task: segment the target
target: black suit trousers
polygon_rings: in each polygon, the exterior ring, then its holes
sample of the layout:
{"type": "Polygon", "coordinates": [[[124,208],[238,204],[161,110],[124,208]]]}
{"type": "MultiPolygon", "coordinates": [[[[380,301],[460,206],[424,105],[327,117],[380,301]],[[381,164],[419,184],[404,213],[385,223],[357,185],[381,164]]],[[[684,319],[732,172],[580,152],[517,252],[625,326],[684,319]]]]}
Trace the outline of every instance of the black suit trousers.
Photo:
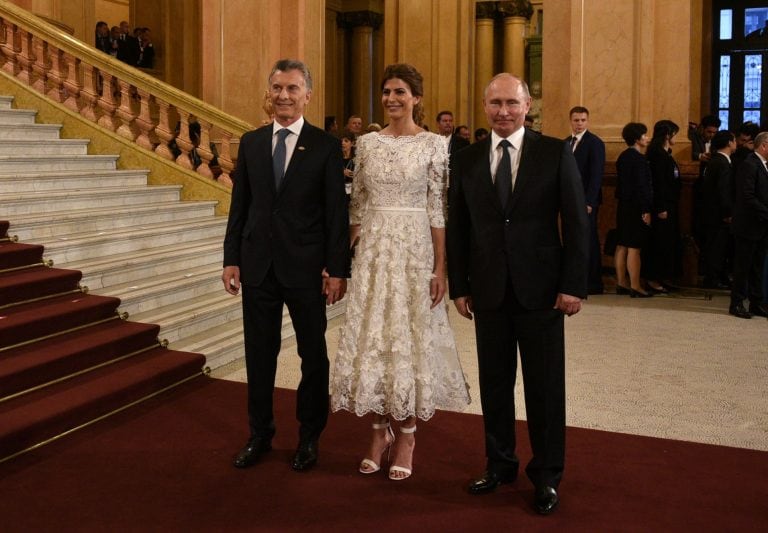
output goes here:
{"type": "Polygon", "coordinates": [[[316,441],[327,423],[329,402],[328,396],[329,364],[325,340],[326,320],[325,299],[321,293],[320,282],[315,288],[287,288],[281,285],[271,266],[262,283],[256,286],[242,285],[242,297],[246,366],[248,381],[248,408],[251,437],[270,440],[275,432],[273,409],[273,393],[278,354],[280,350],[283,304],[287,306],[296,335],[298,353],[301,359],[301,379],[297,392],[296,416],[300,424],[299,439],[302,443],[316,441]]]}
{"type": "Polygon", "coordinates": [[[594,206],[588,215],[589,223],[589,258],[588,281],[588,289],[591,291],[603,291],[602,272],[602,258],[600,242],[598,232],[598,220],[599,206],[594,206]]]}
{"type": "Polygon", "coordinates": [[[731,297],[731,307],[740,304],[746,299],[754,305],[762,303],[763,297],[763,275],[764,263],[768,246],[768,232],[758,240],[752,240],[741,237],[735,235],[735,246],[733,278],[731,297]]]}
{"type": "Polygon", "coordinates": [[[487,463],[488,470],[503,474],[517,473],[518,462],[516,450],[514,390],[517,364],[517,351],[519,347],[525,395],[525,402],[529,435],[533,456],[526,468],[526,473],[535,486],[547,485],[557,487],[561,479],[564,466],[565,434],[565,381],[564,326],[563,312],[555,309],[526,310],[520,304],[510,289],[501,308],[474,312],[478,354],[481,403],[484,417],[487,463]]]}

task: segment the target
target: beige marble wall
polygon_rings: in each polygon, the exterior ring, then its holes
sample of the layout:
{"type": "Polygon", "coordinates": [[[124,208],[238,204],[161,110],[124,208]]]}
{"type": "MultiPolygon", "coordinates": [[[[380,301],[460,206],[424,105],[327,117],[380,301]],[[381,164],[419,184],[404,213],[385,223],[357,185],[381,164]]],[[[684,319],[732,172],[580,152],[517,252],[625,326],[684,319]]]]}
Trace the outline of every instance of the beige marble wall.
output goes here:
{"type": "Polygon", "coordinates": [[[225,111],[254,124],[259,124],[266,118],[262,107],[264,92],[267,88],[267,79],[272,66],[277,59],[291,57],[305,61],[312,72],[315,89],[306,113],[307,119],[317,125],[322,125],[324,109],[325,23],[325,5],[323,0],[210,0],[204,0],[201,7],[202,33],[202,99],[220,107],[225,111]]]}
{"type": "MultiPolygon", "coordinates": [[[[96,21],[102,20],[108,23],[110,26],[117,25],[124,20],[129,20],[129,0],[95,0],[94,5],[94,17],[96,21]]],[[[141,24],[146,26],[149,24],[141,24]]],[[[95,27],[95,22],[93,26],[95,27]]]]}
{"type": "MultiPolygon", "coordinates": [[[[629,121],[645,122],[650,128],[659,119],[672,119],[684,129],[688,121],[692,96],[692,38],[692,6],[697,0],[615,0],[611,2],[556,0],[544,0],[543,95],[544,117],[543,132],[560,137],[568,134],[568,110],[575,105],[583,105],[590,109],[590,128],[607,142],[608,159],[615,158],[625,147],[620,136],[622,127],[629,121]]],[[[680,153],[688,149],[685,135],[681,135],[676,150],[680,153]]]]}
{"type": "MultiPolygon", "coordinates": [[[[386,0],[384,22],[384,63],[406,62],[414,65],[424,75],[425,93],[424,104],[427,124],[434,131],[436,113],[444,109],[453,110],[456,124],[473,123],[472,101],[473,97],[471,71],[473,48],[472,44],[474,32],[474,2],[470,0],[386,0]]],[[[378,88],[379,79],[374,84],[378,88]]]]}

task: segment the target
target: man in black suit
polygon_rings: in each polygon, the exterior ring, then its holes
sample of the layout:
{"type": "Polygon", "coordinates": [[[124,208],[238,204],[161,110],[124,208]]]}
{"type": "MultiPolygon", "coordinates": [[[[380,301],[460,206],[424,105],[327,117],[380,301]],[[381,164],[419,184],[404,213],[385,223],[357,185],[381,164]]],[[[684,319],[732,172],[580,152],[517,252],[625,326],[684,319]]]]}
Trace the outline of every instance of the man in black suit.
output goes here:
{"type": "Polygon", "coordinates": [[[580,106],[575,106],[570,111],[571,136],[565,139],[571,147],[581,176],[590,226],[590,254],[588,276],[588,294],[602,294],[604,289],[602,279],[602,259],[600,243],[598,232],[598,213],[599,207],[602,202],[602,184],[605,162],[605,146],[602,140],[588,130],[589,112],[587,108],[580,106]]]}
{"type": "Polygon", "coordinates": [[[468,487],[471,494],[487,493],[502,483],[515,481],[519,462],[515,452],[515,427],[514,390],[518,347],[522,364],[529,434],[533,455],[525,470],[535,487],[534,509],[541,514],[550,514],[559,504],[558,488],[564,464],[565,414],[564,315],[577,314],[587,293],[588,225],[582,183],[568,143],[524,129],[523,122],[531,100],[525,81],[505,72],[494,77],[485,90],[483,105],[492,130],[490,137],[459,152],[451,162],[452,183],[447,233],[450,294],[460,314],[475,321],[488,470],[468,487]]]}
{"type": "Polygon", "coordinates": [[[250,439],[234,460],[234,466],[244,468],[253,464],[270,449],[275,430],[272,399],[277,359],[280,348],[283,304],[289,308],[301,362],[302,377],[297,392],[297,418],[300,423],[299,444],[291,466],[295,471],[307,470],[316,464],[318,439],[327,422],[329,365],[325,341],[326,320],[325,305],[335,303],[343,297],[349,272],[349,234],[340,140],[303,120],[303,111],[311,96],[312,80],[306,65],[298,61],[284,59],[276,63],[269,78],[269,92],[275,116],[274,122],[242,136],[224,246],[224,268],[222,278],[227,293],[237,294],[242,285],[242,297],[247,375],[250,439]]]}
{"type": "Polygon", "coordinates": [[[438,112],[436,119],[438,134],[442,136],[445,140],[449,155],[452,157],[459,150],[469,145],[470,144],[468,140],[454,132],[454,118],[451,111],[446,110],[438,112]]]}
{"type": "Polygon", "coordinates": [[[763,301],[762,288],[763,267],[768,246],[768,170],[765,165],[768,158],[768,132],[760,132],[755,139],[755,151],[746,157],[736,171],[735,178],[735,196],[731,224],[735,242],[733,281],[729,313],[734,316],[747,319],[755,315],[764,317],[768,316],[768,308],[763,301]],[[750,301],[749,310],[745,309],[743,303],[746,298],[750,301]]]}
{"type": "Polygon", "coordinates": [[[120,24],[120,32],[118,42],[117,59],[122,61],[132,66],[136,66],[139,58],[140,50],[139,40],[130,33],[130,27],[127,21],[122,21],[120,24]]]}
{"type": "Polygon", "coordinates": [[[704,288],[725,289],[729,287],[727,280],[726,264],[731,236],[731,218],[733,203],[732,155],[736,149],[736,138],[731,131],[718,131],[711,141],[713,153],[705,171],[701,187],[702,225],[704,240],[702,252],[704,260],[704,288]]]}

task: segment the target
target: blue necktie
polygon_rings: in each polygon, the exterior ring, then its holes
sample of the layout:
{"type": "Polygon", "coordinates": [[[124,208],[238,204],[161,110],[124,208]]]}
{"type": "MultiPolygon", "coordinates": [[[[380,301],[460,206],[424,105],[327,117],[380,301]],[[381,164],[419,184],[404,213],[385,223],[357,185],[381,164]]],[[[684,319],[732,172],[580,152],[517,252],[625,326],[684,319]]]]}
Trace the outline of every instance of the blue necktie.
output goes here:
{"type": "Polygon", "coordinates": [[[277,131],[277,141],[273,155],[273,171],[276,189],[278,189],[285,172],[286,152],[285,138],[291,133],[289,129],[284,128],[277,131]]]}
{"type": "Polygon", "coordinates": [[[502,156],[496,171],[495,186],[500,201],[503,208],[505,208],[510,194],[512,177],[511,163],[511,159],[508,148],[512,146],[510,142],[505,139],[498,144],[502,147],[502,156]]]}

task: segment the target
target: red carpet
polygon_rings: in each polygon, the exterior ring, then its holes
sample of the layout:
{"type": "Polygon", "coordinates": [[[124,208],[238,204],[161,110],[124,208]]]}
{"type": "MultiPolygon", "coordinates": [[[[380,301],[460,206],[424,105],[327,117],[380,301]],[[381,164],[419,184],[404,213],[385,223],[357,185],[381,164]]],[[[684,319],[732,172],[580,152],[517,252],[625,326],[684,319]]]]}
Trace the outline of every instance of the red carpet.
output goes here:
{"type": "MultiPolygon", "coordinates": [[[[768,520],[768,453],[574,428],[568,429],[568,455],[560,509],[550,517],[539,517],[528,510],[533,490],[525,477],[486,496],[469,496],[464,490],[465,483],[484,468],[481,417],[441,412],[418,429],[414,477],[404,482],[390,482],[383,473],[365,477],[356,472],[356,465],[369,439],[367,424],[349,414],[333,414],[321,441],[319,465],[311,472],[298,474],[287,465],[296,443],[294,391],[276,391],[277,432],[274,449],[262,463],[243,471],[230,466],[232,455],[246,440],[245,384],[200,378],[133,409],[0,466],[0,516],[5,531],[394,531],[661,531],[764,531],[768,520]]],[[[518,452],[523,462],[531,455],[524,437],[518,452]]],[[[518,423],[522,436],[526,424],[518,423]]]]}

